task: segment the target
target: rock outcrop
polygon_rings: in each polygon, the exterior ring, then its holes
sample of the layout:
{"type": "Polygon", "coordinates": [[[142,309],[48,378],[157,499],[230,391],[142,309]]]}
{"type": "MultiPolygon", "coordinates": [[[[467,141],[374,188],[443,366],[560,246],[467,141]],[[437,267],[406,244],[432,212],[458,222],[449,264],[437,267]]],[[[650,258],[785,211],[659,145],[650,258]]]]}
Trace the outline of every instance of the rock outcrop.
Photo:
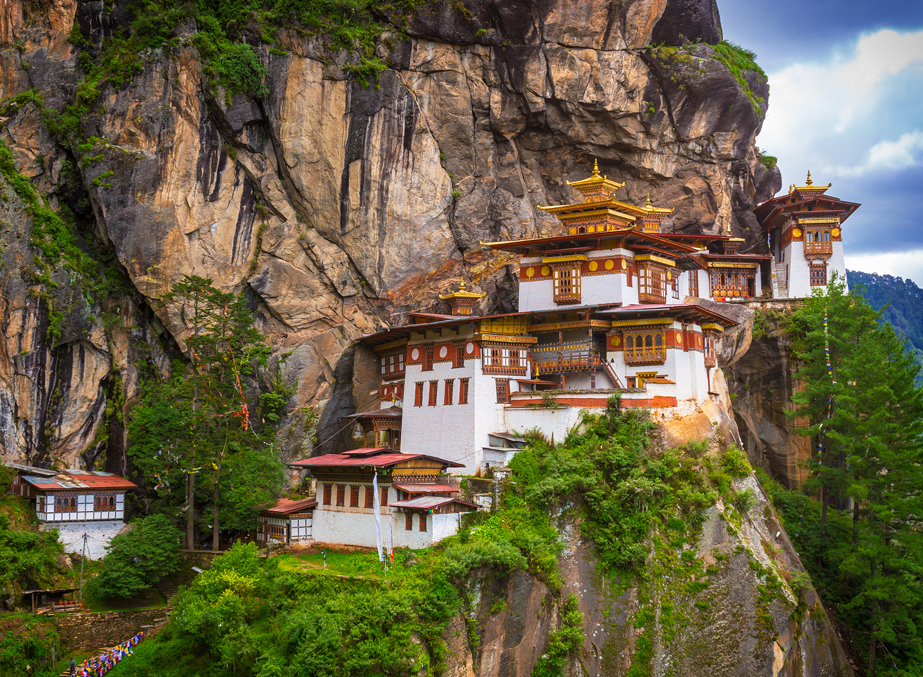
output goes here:
{"type": "Polygon", "coordinates": [[[446,677],[498,677],[502,675],[528,675],[547,647],[549,634],[560,624],[556,602],[561,595],[576,594],[583,617],[584,644],[566,666],[565,675],[615,677],[628,674],[663,675],[765,675],[769,677],[850,677],[853,672],[832,625],[772,507],[753,475],[735,482],[736,491],[751,491],[755,502],[744,512],[723,502],[711,508],[694,542],[677,547],[666,533],[657,535],[652,544],[651,573],[630,584],[601,573],[593,544],[582,538],[579,524],[563,514],[557,524],[566,545],[560,561],[564,589],[556,592],[528,573],[517,572],[503,578],[475,576],[468,584],[472,606],[466,616],[457,616],[443,634],[451,657],[446,677]],[[476,643],[467,630],[466,619],[476,628],[476,643]]]}
{"type": "MultiPolygon", "coordinates": [[[[551,234],[560,226],[536,206],[574,199],[565,180],[583,177],[597,157],[602,171],[627,183],[619,197],[640,203],[649,193],[655,202],[677,208],[670,227],[678,231],[741,234],[754,252],[762,246],[751,208],[779,183],[779,175],[759,164],[753,142],[766,108],[767,84],[756,75],[740,83],[707,44],[721,29],[710,4],[672,0],[513,2],[482,0],[424,6],[407,22],[406,33],[378,46],[389,66],[374,85],[363,87],[349,75],[350,54],[330,52],[319,40],[293,31],[280,31],[274,50],[258,44],[269,94],[256,98],[214,90],[194,44],[195,22],[182,26],[171,45],[139,54],[137,69],[118,84],[103,79],[75,128],[61,132],[60,118],[77,97],[88,55],[97,56],[101,41],[127,21],[126,6],[68,0],[12,1],[0,12],[0,98],[18,102],[4,109],[2,134],[19,168],[55,206],[71,206],[82,240],[95,241],[132,288],[119,308],[120,324],[72,321],[80,304],[68,304],[74,332],[56,339],[45,335],[46,302],[22,289],[10,307],[0,389],[4,458],[38,463],[54,457],[71,466],[95,439],[106,450],[108,467],[124,466],[124,433],[104,435],[115,398],[123,410],[137,391],[141,349],[162,367],[183,349],[185,325],[159,298],[186,273],[210,277],[219,288],[245,293],[281,363],[285,379],[295,388],[279,438],[286,457],[310,454],[315,442],[336,438],[339,417],[322,410],[333,401],[337,414],[352,410],[373,387],[350,371],[369,372],[347,349],[358,336],[403,319],[409,310],[440,308],[435,293],[460,280],[488,293],[481,311],[512,309],[517,283],[505,255],[482,251],[481,241],[551,234]],[[696,14],[702,43],[681,50],[651,47],[652,34],[681,19],[686,4],[696,14]],[[50,359],[69,386],[58,389],[14,382],[22,364],[50,359]],[[354,395],[342,386],[355,380],[354,395]]],[[[12,280],[31,259],[28,241],[13,244],[11,230],[2,239],[22,251],[6,270],[12,280]]],[[[79,311],[84,318],[103,316],[102,299],[92,298],[79,311]]]]}

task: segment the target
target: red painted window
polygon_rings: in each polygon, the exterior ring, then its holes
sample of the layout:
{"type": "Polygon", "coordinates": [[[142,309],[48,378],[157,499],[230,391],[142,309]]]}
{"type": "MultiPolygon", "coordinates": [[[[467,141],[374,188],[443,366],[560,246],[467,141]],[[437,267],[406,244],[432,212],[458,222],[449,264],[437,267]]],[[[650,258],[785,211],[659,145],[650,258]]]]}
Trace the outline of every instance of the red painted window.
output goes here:
{"type": "Polygon", "coordinates": [[[469,386],[469,378],[464,378],[460,380],[459,404],[468,404],[469,386]]]}
{"type": "Polygon", "coordinates": [[[453,368],[460,368],[464,367],[465,357],[465,342],[456,343],[454,347],[453,364],[453,368]]]}
{"type": "Polygon", "coordinates": [[[426,346],[424,349],[423,363],[422,368],[423,371],[429,371],[433,370],[434,354],[434,346],[426,346]]]}
{"type": "Polygon", "coordinates": [[[381,487],[381,501],[380,501],[382,506],[388,506],[388,487],[381,487]]]}
{"type": "Polygon", "coordinates": [[[345,485],[337,485],[337,501],[336,506],[345,506],[345,493],[346,489],[345,485]]]}
{"type": "Polygon", "coordinates": [[[365,508],[373,508],[374,497],[373,488],[370,486],[366,486],[365,497],[365,508]]]}
{"type": "Polygon", "coordinates": [[[360,486],[351,486],[351,496],[350,507],[359,507],[360,491],[360,486]]]}
{"type": "Polygon", "coordinates": [[[496,383],[497,403],[508,404],[510,400],[509,395],[509,379],[496,379],[496,383]]]}
{"type": "Polygon", "coordinates": [[[415,399],[414,406],[419,407],[423,406],[423,397],[424,385],[421,381],[415,384],[415,399]]]}
{"type": "Polygon", "coordinates": [[[323,496],[323,505],[330,505],[332,498],[331,493],[332,495],[332,485],[325,483],[323,491],[324,491],[323,496]]]}
{"type": "Polygon", "coordinates": [[[823,286],[827,284],[827,275],[826,266],[822,264],[823,265],[811,265],[810,270],[810,282],[811,286],[823,286]]]}
{"type": "Polygon", "coordinates": [[[437,406],[438,381],[429,381],[429,391],[428,406],[437,406]]]}
{"type": "Polygon", "coordinates": [[[407,512],[405,515],[405,530],[411,531],[413,527],[413,513],[407,512]]]}
{"type": "Polygon", "coordinates": [[[419,522],[419,532],[427,532],[427,516],[421,513],[419,517],[420,517],[419,522]]]}
{"type": "Polygon", "coordinates": [[[697,298],[699,294],[698,289],[698,276],[697,271],[693,270],[688,272],[689,278],[689,295],[697,298]]]}
{"type": "Polygon", "coordinates": [[[445,381],[444,400],[444,405],[452,405],[453,401],[454,379],[448,379],[445,381]]]}

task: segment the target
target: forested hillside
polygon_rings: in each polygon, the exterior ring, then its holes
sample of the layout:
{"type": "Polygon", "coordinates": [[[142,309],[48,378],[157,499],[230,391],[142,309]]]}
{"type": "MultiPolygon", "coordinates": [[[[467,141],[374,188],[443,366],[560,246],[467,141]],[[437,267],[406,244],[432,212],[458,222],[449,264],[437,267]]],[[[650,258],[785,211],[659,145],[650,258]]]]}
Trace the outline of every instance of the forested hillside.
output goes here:
{"type": "Polygon", "coordinates": [[[917,362],[923,365],[923,291],[912,280],[888,275],[881,275],[856,271],[847,271],[849,288],[862,286],[860,292],[874,309],[881,310],[887,306],[884,310],[882,319],[890,323],[907,339],[909,348],[914,352],[917,362]]]}

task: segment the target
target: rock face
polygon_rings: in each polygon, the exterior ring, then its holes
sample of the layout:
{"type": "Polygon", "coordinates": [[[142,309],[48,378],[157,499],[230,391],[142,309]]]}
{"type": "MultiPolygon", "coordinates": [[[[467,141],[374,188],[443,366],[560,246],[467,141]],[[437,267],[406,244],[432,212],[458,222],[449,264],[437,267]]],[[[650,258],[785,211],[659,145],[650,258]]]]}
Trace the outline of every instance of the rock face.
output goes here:
{"type": "MultiPolygon", "coordinates": [[[[346,351],[356,337],[402,319],[410,309],[442,309],[435,294],[458,280],[487,293],[481,312],[513,309],[517,282],[505,255],[482,251],[481,241],[553,234],[560,226],[536,206],[574,200],[566,181],[584,177],[597,156],[602,171],[627,183],[619,197],[676,207],[671,229],[689,232],[728,232],[745,237],[753,252],[763,246],[751,210],[781,179],[758,163],[753,141],[764,114],[706,43],[679,53],[650,48],[653,34],[685,20],[687,10],[700,19],[694,33],[708,43],[721,29],[709,2],[671,0],[511,2],[483,0],[425,6],[407,23],[406,38],[395,40],[377,86],[361,87],[345,67],[353,56],[330,52],[315,39],[284,31],[278,37],[283,50],[258,46],[270,93],[262,97],[230,96],[209,86],[193,42],[195,22],[182,27],[173,46],[143,53],[138,71],[118,87],[104,80],[75,132],[57,133],[46,123],[73,101],[84,72],[77,54],[93,51],[127,19],[121,3],[110,12],[97,2],[11,0],[0,11],[0,98],[37,93],[4,110],[2,134],[18,167],[54,205],[70,205],[84,239],[94,241],[132,289],[119,303],[119,325],[89,320],[105,315],[100,299],[67,305],[69,332],[57,340],[46,337],[47,303],[23,287],[6,298],[7,344],[0,366],[0,414],[4,459],[73,465],[95,440],[109,468],[124,467],[125,430],[117,429],[138,388],[138,365],[153,363],[162,369],[183,350],[184,324],[158,300],[184,273],[210,277],[219,288],[245,293],[281,363],[286,381],[296,386],[279,439],[285,457],[305,456],[339,434],[339,415],[373,398],[365,356],[346,351]],[[77,49],[67,39],[79,33],[89,46],[77,49]]],[[[10,285],[31,259],[30,245],[10,229],[2,235],[8,272],[10,285]]],[[[765,99],[767,88],[758,78],[749,84],[754,94],[765,99]]],[[[28,219],[10,215],[14,228],[28,228],[28,219]]]]}
{"type": "Polygon", "coordinates": [[[805,582],[804,569],[757,480],[752,476],[735,482],[737,491],[752,490],[756,500],[746,514],[720,503],[711,509],[695,543],[678,552],[663,542],[652,544],[652,567],[658,570],[640,583],[622,584],[600,572],[593,544],[582,539],[579,525],[561,516],[558,527],[567,546],[559,561],[564,587],[558,594],[529,574],[518,572],[504,578],[476,577],[468,583],[472,606],[467,615],[477,629],[478,642],[472,644],[464,616],[457,617],[444,632],[450,658],[447,677],[498,677],[502,675],[529,675],[547,646],[549,633],[560,625],[555,600],[559,595],[576,594],[584,617],[585,642],[564,671],[570,677],[594,676],[617,677],[630,673],[660,676],[763,675],[769,677],[850,676],[854,673],[816,594],[805,582]],[[697,561],[708,574],[690,574],[697,561]]]}
{"type": "Polygon", "coordinates": [[[761,316],[757,323],[757,330],[748,351],[742,358],[726,368],[728,387],[734,398],[733,410],[743,444],[753,465],[763,467],[769,474],[789,488],[799,487],[807,477],[807,471],[800,463],[812,458],[811,438],[795,433],[796,424],[803,424],[787,413],[793,409],[791,398],[798,386],[793,377],[796,367],[791,362],[791,340],[782,329],[785,316],[793,310],[797,302],[773,301],[763,303],[755,310],[761,316]]]}

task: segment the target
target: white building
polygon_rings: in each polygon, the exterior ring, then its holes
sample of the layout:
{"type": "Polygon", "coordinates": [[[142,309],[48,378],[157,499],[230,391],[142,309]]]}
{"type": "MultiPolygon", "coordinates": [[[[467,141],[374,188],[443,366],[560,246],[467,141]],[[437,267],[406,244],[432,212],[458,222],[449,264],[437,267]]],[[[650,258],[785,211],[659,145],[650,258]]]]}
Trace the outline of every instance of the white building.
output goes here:
{"type": "Polygon", "coordinates": [[[102,559],[110,540],[124,528],[125,492],[137,486],[121,477],[105,472],[68,469],[57,471],[10,464],[18,472],[11,488],[13,493],[31,501],[42,529],[55,528],[66,552],[81,553],[84,548],[84,535],[86,534],[86,556],[91,559],[102,559]]]}
{"type": "Polygon", "coordinates": [[[269,508],[261,511],[258,517],[255,541],[260,545],[274,544],[287,545],[298,543],[310,543],[313,539],[313,513],[317,503],[316,498],[308,498],[299,500],[281,499],[269,508]]]}
{"type": "Polygon", "coordinates": [[[736,323],[700,300],[742,300],[761,295],[770,257],[739,252],[740,240],[724,236],[706,236],[661,232],[672,210],[624,203],[613,197],[620,185],[595,172],[590,178],[570,184],[583,194],[584,202],[546,208],[563,222],[567,235],[487,244],[492,248],[519,255],[519,305],[517,313],[488,316],[473,315],[475,303],[484,296],[464,289],[440,296],[448,305],[450,313],[411,313],[412,323],[364,338],[363,342],[381,356],[381,409],[354,415],[360,421],[365,444],[398,446],[407,453],[431,453],[459,464],[462,472],[470,474],[508,462],[513,452],[498,446],[499,435],[522,433],[534,429],[559,439],[579,420],[581,409],[605,407],[615,393],[626,407],[668,408],[698,404],[709,398],[715,358],[712,348],[714,336],[736,323]]]}
{"type": "Polygon", "coordinates": [[[753,211],[768,237],[773,258],[773,297],[778,298],[804,298],[810,296],[813,288],[826,287],[834,271],[838,273],[841,280],[846,283],[846,271],[842,240],[842,224],[861,205],[847,202],[826,194],[830,186],[814,186],[809,171],[805,186],[791,186],[788,193],[763,202],[753,211]]]}
{"type": "Polygon", "coordinates": [[[309,471],[316,480],[316,506],[313,512],[313,538],[316,543],[376,547],[379,524],[384,546],[416,548],[428,547],[457,532],[461,514],[475,510],[478,506],[457,499],[458,487],[448,484],[442,476],[446,469],[461,465],[425,454],[404,454],[383,448],[360,448],[340,454],[329,454],[307,459],[290,464],[293,468],[309,471]]]}

